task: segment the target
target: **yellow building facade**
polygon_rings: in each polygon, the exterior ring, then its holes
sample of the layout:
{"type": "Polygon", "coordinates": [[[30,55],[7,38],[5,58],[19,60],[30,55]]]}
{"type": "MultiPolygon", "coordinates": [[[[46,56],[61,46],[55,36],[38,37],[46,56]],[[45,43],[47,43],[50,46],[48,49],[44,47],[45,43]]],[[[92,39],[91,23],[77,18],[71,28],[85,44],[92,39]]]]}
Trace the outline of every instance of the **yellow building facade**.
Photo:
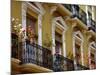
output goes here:
{"type": "Polygon", "coordinates": [[[65,4],[48,3],[32,2],[16,1],[12,1],[11,6],[12,30],[11,32],[12,36],[12,52],[11,63],[12,69],[11,67],[12,73],[32,73],[51,72],[65,71],[84,70],[95,69],[96,67],[96,22],[95,24],[96,18],[96,7],[94,6],[83,5],[65,4]]]}

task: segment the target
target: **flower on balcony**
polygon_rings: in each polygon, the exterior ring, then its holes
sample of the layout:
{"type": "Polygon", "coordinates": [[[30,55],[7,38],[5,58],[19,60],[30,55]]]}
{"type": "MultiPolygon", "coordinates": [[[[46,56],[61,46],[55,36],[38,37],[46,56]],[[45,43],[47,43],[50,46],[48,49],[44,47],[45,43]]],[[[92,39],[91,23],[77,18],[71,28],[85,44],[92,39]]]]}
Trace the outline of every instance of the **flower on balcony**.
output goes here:
{"type": "Polygon", "coordinates": [[[27,32],[27,36],[31,44],[32,43],[34,42],[35,34],[33,28],[29,25],[26,30],[27,32]]]}
{"type": "Polygon", "coordinates": [[[19,19],[18,18],[14,19],[16,18],[12,18],[11,23],[12,29],[11,29],[13,34],[14,33],[17,35],[19,35],[20,32],[22,27],[20,23],[19,24],[19,19]]]}

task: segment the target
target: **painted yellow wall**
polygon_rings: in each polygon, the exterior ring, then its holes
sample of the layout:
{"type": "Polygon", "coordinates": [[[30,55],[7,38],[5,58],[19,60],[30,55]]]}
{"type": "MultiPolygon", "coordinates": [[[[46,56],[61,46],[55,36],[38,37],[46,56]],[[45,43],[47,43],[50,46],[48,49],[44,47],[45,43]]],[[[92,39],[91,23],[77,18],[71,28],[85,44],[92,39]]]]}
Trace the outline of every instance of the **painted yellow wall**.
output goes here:
{"type": "Polygon", "coordinates": [[[22,2],[14,1],[12,1],[11,6],[12,6],[11,9],[11,16],[12,18],[16,18],[19,19],[21,25],[22,16],[21,12],[22,13],[21,9],[22,10],[21,8],[22,2]]]}
{"type": "Polygon", "coordinates": [[[86,12],[86,7],[87,6],[83,5],[78,6],[85,12],[86,12]]]}
{"type": "Polygon", "coordinates": [[[84,59],[84,65],[88,67],[89,67],[88,64],[89,64],[88,59],[88,53],[89,41],[89,36],[86,31],[84,31],[82,32],[84,40],[83,38],[84,43],[83,41],[83,47],[84,59]]]}
{"type": "Polygon", "coordinates": [[[42,21],[42,41],[43,43],[42,43],[44,47],[44,43],[49,43],[52,41],[52,37],[51,39],[52,35],[52,28],[51,30],[52,26],[52,15],[50,13],[50,9],[46,4],[44,5],[45,13],[43,16],[42,21]]]}
{"type": "Polygon", "coordinates": [[[68,29],[65,34],[66,47],[66,52],[67,56],[65,57],[69,57],[67,58],[71,59],[73,58],[73,28],[71,23],[67,23],[68,29]]]}

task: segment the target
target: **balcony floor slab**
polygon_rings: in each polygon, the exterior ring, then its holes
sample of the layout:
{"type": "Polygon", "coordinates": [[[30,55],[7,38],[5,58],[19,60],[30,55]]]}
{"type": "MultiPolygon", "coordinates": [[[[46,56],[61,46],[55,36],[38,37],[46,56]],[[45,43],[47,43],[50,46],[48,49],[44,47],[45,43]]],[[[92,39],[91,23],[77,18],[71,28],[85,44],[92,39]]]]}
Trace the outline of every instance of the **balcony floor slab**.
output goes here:
{"type": "Polygon", "coordinates": [[[49,72],[53,72],[53,70],[48,69],[37,65],[35,64],[28,63],[26,64],[21,65],[21,71],[25,73],[38,73],[49,72]]]}

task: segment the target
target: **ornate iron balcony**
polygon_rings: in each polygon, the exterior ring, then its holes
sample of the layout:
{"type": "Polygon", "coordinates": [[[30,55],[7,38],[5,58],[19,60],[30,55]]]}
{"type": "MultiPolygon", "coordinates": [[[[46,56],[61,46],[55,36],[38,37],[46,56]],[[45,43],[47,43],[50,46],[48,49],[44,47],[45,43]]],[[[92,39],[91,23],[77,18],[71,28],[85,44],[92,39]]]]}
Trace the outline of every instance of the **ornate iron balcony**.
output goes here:
{"type": "Polygon", "coordinates": [[[52,56],[51,51],[39,45],[34,43],[32,44],[31,44],[28,42],[26,42],[26,45],[22,45],[22,43],[20,44],[18,42],[17,46],[16,43],[15,45],[16,41],[18,41],[17,39],[15,42],[15,39],[13,39],[12,42],[13,42],[12,51],[12,58],[15,58],[21,60],[20,66],[22,64],[24,64],[29,63],[38,65],[49,69],[52,69],[52,62],[53,64],[52,60],[52,56]],[[21,49],[18,49],[18,43],[20,45],[20,48],[21,49]]]}
{"type": "Polygon", "coordinates": [[[69,71],[74,70],[74,65],[73,61],[69,59],[64,57],[64,56],[57,54],[55,54],[53,60],[54,58],[53,63],[53,70],[57,72],[60,71],[69,71]]]}
{"type": "Polygon", "coordinates": [[[77,68],[79,69],[76,70],[89,70],[89,68],[84,66],[80,64],[77,64],[77,68]]]}
{"type": "Polygon", "coordinates": [[[72,5],[73,10],[72,8],[73,12],[72,13],[72,17],[76,17],[82,21],[85,25],[87,25],[87,21],[86,14],[78,5],[73,5],[75,6],[72,5]]]}
{"type": "Polygon", "coordinates": [[[72,12],[72,9],[71,4],[61,4],[66,8],[71,12],[72,12]]]}
{"type": "Polygon", "coordinates": [[[89,23],[87,23],[87,17],[86,19],[87,14],[77,5],[65,4],[61,4],[72,13],[72,18],[76,17],[82,21],[85,25],[89,25],[87,24],[91,25],[90,28],[92,30],[95,32],[96,32],[96,25],[95,21],[90,18],[89,21],[89,23]]]}
{"type": "Polygon", "coordinates": [[[12,38],[11,42],[12,42],[11,46],[12,52],[11,50],[12,54],[11,52],[11,57],[14,58],[18,59],[18,36],[14,33],[12,33],[11,38],[12,38]]]}
{"type": "Polygon", "coordinates": [[[95,33],[96,31],[96,24],[94,20],[90,19],[91,21],[91,25],[90,23],[91,27],[91,31],[92,29],[95,33]]]}
{"type": "Polygon", "coordinates": [[[34,44],[26,43],[26,49],[23,50],[22,55],[22,64],[29,63],[36,64],[43,67],[50,69],[52,69],[52,58],[51,51],[37,44],[33,43],[34,44]]]}
{"type": "MultiPolygon", "coordinates": [[[[49,49],[43,47],[39,45],[34,43],[32,44],[31,44],[28,42],[26,42],[26,45],[20,45],[20,47],[25,47],[23,49],[19,50],[18,51],[18,46],[17,46],[14,48],[12,48],[12,56],[13,58],[17,58],[17,59],[21,60],[21,64],[28,64],[29,63],[38,65],[52,70],[56,72],[61,71],[73,71],[74,69],[74,64],[73,60],[67,58],[63,56],[58,54],[52,55],[51,50],[47,50],[49,49]]],[[[83,70],[89,69],[85,67],[79,64],[78,63],[78,68],[82,70],[85,69],[83,70]]]]}
{"type": "Polygon", "coordinates": [[[87,24],[87,20],[86,16],[87,16],[85,12],[81,9],[79,9],[79,17],[78,17],[86,26],[87,24]]]}
{"type": "Polygon", "coordinates": [[[67,71],[73,71],[74,69],[74,61],[71,59],[66,58],[67,64],[67,71]]]}
{"type": "Polygon", "coordinates": [[[86,14],[78,5],[64,4],[61,4],[72,13],[72,18],[76,17],[82,21],[85,25],[87,25],[87,21],[86,14]]]}

